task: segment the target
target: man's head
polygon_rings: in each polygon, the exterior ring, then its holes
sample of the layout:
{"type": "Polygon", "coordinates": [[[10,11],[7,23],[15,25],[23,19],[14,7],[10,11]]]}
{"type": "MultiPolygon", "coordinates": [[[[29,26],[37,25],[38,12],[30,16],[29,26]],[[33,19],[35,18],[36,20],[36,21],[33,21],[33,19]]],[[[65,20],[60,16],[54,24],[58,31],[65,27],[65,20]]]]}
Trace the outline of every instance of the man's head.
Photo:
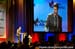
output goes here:
{"type": "Polygon", "coordinates": [[[21,26],[19,26],[19,30],[21,30],[21,26]]]}
{"type": "Polygon", "coordinates": [[[58,13],[58,4],[56,2],[53,7],[54,9],[54,15],[57,15],[58,13]]]}

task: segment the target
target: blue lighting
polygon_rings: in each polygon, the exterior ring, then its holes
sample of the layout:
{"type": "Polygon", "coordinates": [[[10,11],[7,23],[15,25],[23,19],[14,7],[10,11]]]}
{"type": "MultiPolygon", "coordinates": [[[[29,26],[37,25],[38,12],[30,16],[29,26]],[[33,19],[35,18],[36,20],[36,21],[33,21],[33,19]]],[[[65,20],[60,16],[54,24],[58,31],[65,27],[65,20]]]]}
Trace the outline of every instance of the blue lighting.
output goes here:
{"type": "Polygon", "coordinates": [[[52,33],[46,33],[45,36],[45,41],[49,41],[48,40],[49,35],[51,37],[55,35],[52,33]]]}

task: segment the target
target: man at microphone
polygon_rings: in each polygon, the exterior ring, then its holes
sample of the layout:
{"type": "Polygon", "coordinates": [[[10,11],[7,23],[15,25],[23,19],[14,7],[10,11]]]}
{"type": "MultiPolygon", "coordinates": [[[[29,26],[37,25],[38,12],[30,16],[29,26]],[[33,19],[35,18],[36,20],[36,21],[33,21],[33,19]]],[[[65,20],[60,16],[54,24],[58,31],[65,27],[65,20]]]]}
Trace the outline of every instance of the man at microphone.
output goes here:
{"type": "Polygon", "coordinates": [[[17,30],[17,32],[18,42],[20,42],[20,37],[21,29],[21,25],[17,30]]]}

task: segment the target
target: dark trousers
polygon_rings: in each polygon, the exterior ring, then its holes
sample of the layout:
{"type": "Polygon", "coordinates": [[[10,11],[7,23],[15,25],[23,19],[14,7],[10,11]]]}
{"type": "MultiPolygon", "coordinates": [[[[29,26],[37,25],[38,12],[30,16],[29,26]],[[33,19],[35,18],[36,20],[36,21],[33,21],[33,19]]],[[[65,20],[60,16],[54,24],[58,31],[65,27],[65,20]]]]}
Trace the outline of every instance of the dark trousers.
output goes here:
{"type": "Polygon", "coordinates": [[[20,36],[21,35],[17,36],[18,40],[19,43],[20,41],[20,36]]]}

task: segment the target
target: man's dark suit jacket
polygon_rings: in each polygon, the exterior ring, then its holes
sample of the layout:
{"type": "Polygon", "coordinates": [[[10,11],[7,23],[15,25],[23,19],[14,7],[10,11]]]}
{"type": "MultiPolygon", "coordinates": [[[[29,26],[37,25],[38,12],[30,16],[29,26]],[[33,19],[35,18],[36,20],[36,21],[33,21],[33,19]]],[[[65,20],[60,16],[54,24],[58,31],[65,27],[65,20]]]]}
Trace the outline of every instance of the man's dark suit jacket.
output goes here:
{"type": "Polygon", "coordinates": [[[49,30],[49,32],[62,32],[62,19],[58,14],[58,29],[55,25],[54,27],[54,18],[53,14],[49,15],[48,14],[47,23],[46,21],[46,26],[49,30]]]}

